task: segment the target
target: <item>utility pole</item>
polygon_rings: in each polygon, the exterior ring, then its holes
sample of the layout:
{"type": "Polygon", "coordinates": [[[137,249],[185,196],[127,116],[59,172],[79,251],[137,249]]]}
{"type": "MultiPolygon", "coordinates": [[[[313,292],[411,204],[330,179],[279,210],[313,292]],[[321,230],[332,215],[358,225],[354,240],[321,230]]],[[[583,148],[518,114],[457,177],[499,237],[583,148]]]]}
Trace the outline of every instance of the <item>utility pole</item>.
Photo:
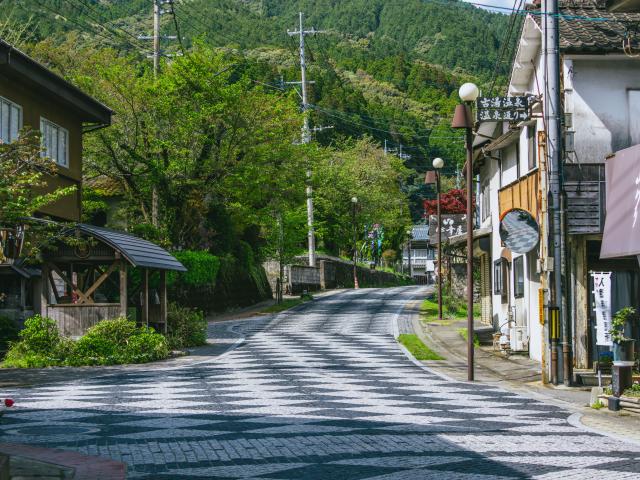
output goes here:
{"type": "MultiPolygon", "coordinates": [[[[548,142],[547,154],[549,158],[552,221],[553,235],[553,283],[553,303],[558,312],[557,319],[561,327],[561,337],[563,368],[562,376],[565,385],[570,385],[570,365],[571,361],[570,344],[570,335],[567,320],[566,309],[563,304],[563,289],[562,284],[563,256],[562,193],[561,177],[562,161],[561,105],[559,35],[558,22],[558,0],[545,0],[544,31],[545,43],[544,47],[547,88],[545,115],[548,129],[548,142]]],[[[553,351],[558,346],[552,344],[552,357],[558,353],[553,351]]]]}
{"type": "MultiPolygon", "coordinates": [[[[153,60],[153,70],[155,78],[159,74],[160,58],[163,54],[161,48],[161,39],[170,40],[175,40],[178,36],[171,36],[167,35],[161,36],[160,31],[160,19],[163,14],[174,14],[173,5],[173,0],[153,0],[153,36],[138,35],[138,39],[143,40],[152,40],[153,44],[153,52],[150,56],[153,60]],[[167,10],[161,9],[163,5],[169,5],[171,9],[167,10]]],[[[158,193],[155,184],[152,189],[151,216],[152,225],[158,227],[158,193]]]]}
{"type": "MultiPolygon", "coordinates": [[[[299,30],[287,31],[289,36],[299,36],[299,51],[301,71],[301,82],[286,82],[301,84],[303,118],[302,137],[302,144],[308,144],[311,140],[311,131],[309,121],[307,85],[312,82],[307,82],[306,72],[305,39],[305,35],[313,35],[324,32],[313,29],[309,30],[304,30],[303,17],[303,13],[299,12],[299,30]]],[[[313,190],[311,181],[312,173],[309,165],[306,172],[307,182],[306,188],[307,204],[308,244],[308,248],[309,266],[315,267],[316,263],[316,258],[314,222],[313,190]]]]}

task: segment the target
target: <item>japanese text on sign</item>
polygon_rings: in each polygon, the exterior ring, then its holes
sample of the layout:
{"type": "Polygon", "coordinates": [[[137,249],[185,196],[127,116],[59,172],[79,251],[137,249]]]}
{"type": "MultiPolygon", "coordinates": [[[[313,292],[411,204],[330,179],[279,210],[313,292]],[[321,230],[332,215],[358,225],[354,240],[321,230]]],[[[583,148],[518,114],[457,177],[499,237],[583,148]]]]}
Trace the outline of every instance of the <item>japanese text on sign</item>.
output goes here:
{"type": "Polygon", "coordinates": [[[594,309],[596,316],[597,345],[611,346],[612,342],[610,334],[611,326],[611,272],[591,272],[594,288],[593,293],[594,303],[594,309]]]}
{"type": "MultiPolygon", "coordinates": [[[[444,241],[453,236],[462,235],[466,233],[466,214],[447,214],[442,216],[442,240],[444,241]]],[[[431,215],[429,219],[429,237],[430,243],[438,244],[438,219],[437,215],[431,215]]]]}
{"type": "Polygon", "coordinates": [[[529,118],[528,98],[523,96],[516,97],[482,97],[477,99],[477,118],[479,122],[496,121],[523,121],[529,118]]]}

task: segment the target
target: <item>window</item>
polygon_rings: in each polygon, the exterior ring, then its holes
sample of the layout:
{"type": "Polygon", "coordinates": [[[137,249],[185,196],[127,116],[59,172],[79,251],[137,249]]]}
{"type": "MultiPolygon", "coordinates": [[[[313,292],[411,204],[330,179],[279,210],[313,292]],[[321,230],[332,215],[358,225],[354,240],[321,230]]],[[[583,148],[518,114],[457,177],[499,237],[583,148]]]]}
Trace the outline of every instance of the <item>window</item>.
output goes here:
{"type": "Polygon", "coordinates": [[[521,256],[513,259],[514,285],[514,295],[516,298],[520,298],[524,296],[524,285],[525,281],[524,274],[524,258],[525,257],[521,256]]]}
{"type": "Polygon", "coordinates": [[[528,155],[528,169],[531,170],[537,167],[537,162],[536,139],[536,130],[535,125],[529,125],[527,128],[528,155]]]}
{"type": "Polygon", "coordinates": [[[628,113],[630,138],[629,136],[630,145],[635,145],[640,143],[640,90],[628,90],[628,113]]]}
{"type": "Polygon", "coordinates": [[[494,294],[501,296],[501,303],[508,303],[509,295],[509,263],[506,259],[502,258],[494,262],[494,272],[493,276],[494,282],[494,294]]]}
{"type": "Polygon", "coordinates": [[[499,295],[497,294],[502,294],[503,288],[504,288],[503,284],[502,267],[503,260],[498,260],[494,262],[494,276],[493,274],[494,282],[494,294],[499,295]]]}
{"type": "Polygon", "coordinates": [[[43,156],[47,156],[61,166],[68,167],[69,163],[68,140],[68,131],[61,127],[41,117],[41,122],[40,129],[42,134],[43,156]]]}
{"type": "Polygon", "coordinates": [[[489,179],[485,179],[482,183],[481,190],[482,199],[481,210],[482,217],[481,219],[483,223],[490,215],[490,183],[489,179]]]}
{"type": "Polygon", "coordinates": [[[18,137],[19,132],[22,126],[22,108],[18,105],[4,98],[0,97],[0,141],[4,143],[9,143],[15,141],[18,137]]]}

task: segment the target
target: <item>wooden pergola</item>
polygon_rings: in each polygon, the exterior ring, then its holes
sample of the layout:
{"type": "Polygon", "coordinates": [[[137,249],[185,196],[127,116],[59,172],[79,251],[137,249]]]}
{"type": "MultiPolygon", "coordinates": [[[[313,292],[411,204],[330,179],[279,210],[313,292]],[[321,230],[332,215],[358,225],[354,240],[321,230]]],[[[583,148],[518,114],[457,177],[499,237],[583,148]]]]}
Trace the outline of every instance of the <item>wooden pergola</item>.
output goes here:
{"type": "Polygon", "coordinates": [[[78,247],[60,241],[53,250],[45,253],[42,268],[40,295],[40,313],[56,321],[61,333],[68,336],[78,336],[84,334],[86,330],[100,321],[128,315],[130,301],[134,295],[128,284],[128,270],[130,266],[135,267],[141,274],[139,302],[133,302],[139,309],[138,323],[145,325],[154,325],[158,330],[167,332],[167,290],[166,271],[186,271],[185,267],[165,250],[153,243],[126,233],[85,224],[79,224],[67,233],[84,240],[78,247]],[[154,272],[159,272],[159,280],[154,301],[150,301],[150,275],[154,272]]]}

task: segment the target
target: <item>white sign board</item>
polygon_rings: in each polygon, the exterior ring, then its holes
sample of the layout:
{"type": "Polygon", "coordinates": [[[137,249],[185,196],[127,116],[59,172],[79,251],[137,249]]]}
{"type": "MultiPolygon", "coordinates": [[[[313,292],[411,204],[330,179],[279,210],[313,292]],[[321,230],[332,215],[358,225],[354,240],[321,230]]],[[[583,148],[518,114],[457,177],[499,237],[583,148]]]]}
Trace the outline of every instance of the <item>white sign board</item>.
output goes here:
{"type": "Polygon", "coordinates": [[[611,326],[611,272],[591,272],[594,288],[593,292],[594,298],[594,307],[596,318],[596,325],[597,345],[607,346],[611,346],[612,342],[610,334],[611,326]]]}

